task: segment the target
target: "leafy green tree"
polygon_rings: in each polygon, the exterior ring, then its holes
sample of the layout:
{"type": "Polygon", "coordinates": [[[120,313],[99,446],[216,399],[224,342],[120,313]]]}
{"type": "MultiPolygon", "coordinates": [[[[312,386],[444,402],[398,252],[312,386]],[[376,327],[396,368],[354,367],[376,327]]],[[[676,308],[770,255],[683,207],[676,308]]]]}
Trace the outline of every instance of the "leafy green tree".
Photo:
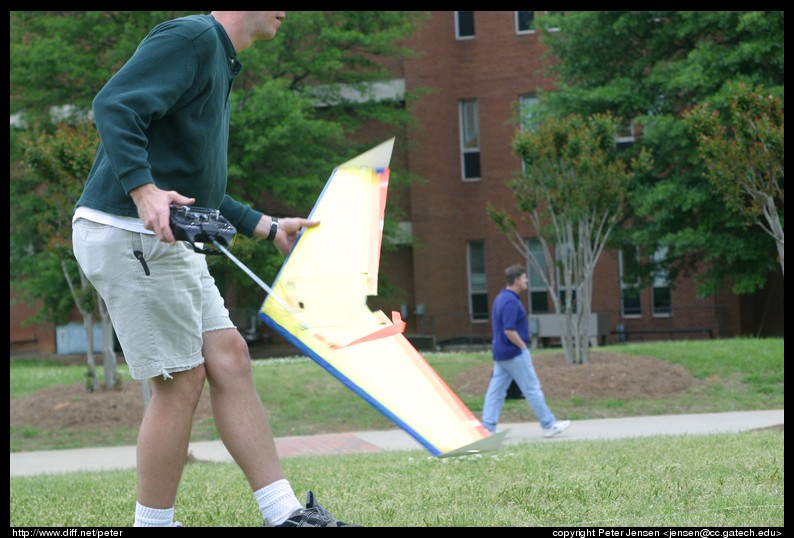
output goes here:
{"type": "Polygon", "coordinates": [[[592,309],[593,274],[599,258],[624,209],[625,192],[636,172],[651,167],[647,154],[643,153],[630,166],[626,161],[615,156],[616,122],[611,116],[597,114],[586,118],[573,115],[562,119],[550,118],[535,129],[518,132],[513,143],[514,151],[526,164],[522,177],[512,180],[511,185],[520,210],[527,215],[542,247],[544,260],[540,260],[524,240],[514,219],[506,213],[489,207],[490,216],[507,235],[511,242],[542,278],[555,305],[555,310],[563,319],[562,343],[568,365],[588,363],[589,320],[592,309]]]}
{"type": "MultiPolygon", "coordinates": [[[[412,53],[399,43],[421,24],[426,15],[415,12],[377,11],[333,12],[319,11],[287,12],[287,19],[274,43],[249,48],[239,57],[244,67],[234,86],[229,181],[229,192],[238,199],[279,215],[308,214],[334,167],[391,136],[382,133],[402,134],[413,120],[404,105],[403,97],[380,96],[373,94],[373,85],[391,78],[384,61],[412,53]],[[382,127],[370,133],[369,125],[382,127]]],[[[284,260],[276,253],[242,237],[236,245],[236,255],[266,281],[272,281],[284,260]]],[[[261,292],[245,274],[219,257],[210,260],[212,271],[220,283],[233,283],[250,302],[241,306],[258,307],[261,303],[261,292]]],[[[392,193],[411,180],[396,171],[389,177],[392,193]]],[[[388,218],[385,234],[392,233],[400,218],[388,218]]],[[[398,210],[390,203],[386,215],[397,216],[398,210]]],[[[382,279],[381,295],[389,283],[382,279]]],[[[392,246],[383,242],[384,253],[392,246]]]]}
{"type": "Polygon", "coordinates": [[[779,266],[784,273],[784,227],[781,213],[784,199],[784,113],[782,100],[764,91],[763,87],[752,88],[744,84],[730,84],[728,88],[728,108],[721,113],[718,107],[711,103],[703,103],[686,114],[685,120],[697,133],[699,155],[706,165],[708,178],[725,200],[729,208],[737,212],[750,223],[757,224],[776,241],[779,266]]]}
{"type": "MultiPolygon", "coordinates": [[[[401,134],[411,120],[401,98],[378,96],[372,93],[373,84],[389,78],[383,63],[410,52],[399,44],[425,18],[422,13],[403,11],[290,11],[275,41],[248,48],[239,55],[244,68],[234,85],[232,122],[229,147],[230,163],[228,192],[240,200],[278,216],[308,213],[334,166],[390,136],[401,134]],[[375,123],[379,129],[367,129],[375,123]]],[[[156,24],[178,16],[205,12],[19,12],[11,12],[11,110],[31,129],[55,113],[67,118],[89,117],[91,101],[110,76],[124,64],[142,38],[156,24]]],[[[221,256],[209,259],[215,277],[221,289],[236,288],[243,306],[260,306],[262,294],[251,280],[221,256]]],[[[272,281],[284,259],[273,249],[243,238],[235,246],[237,256],[266,281],[272,281]]],[[[397,186],[408,180],[394,172],[391,185],[397,186]]]]}
{"type": "Polygon", "coordinates": [[[114,387],[116,380],[116,358],[111,324],[103,301],[99,298],[74,258],[71,243],[71,219],[73,206],[79,196],[93,161],[97,138],[93,125],[85,121],[72,124],[47,125],[51,129],[30,130],[23,146],[23,160],[29,169],[18,175],[11,184],[12,203],[10,209],[11,266],[12,272],[11,285],[29,300],[41,300],[44,307],[40,317],[57,322],[66,320],[70,310],[76,306],[82,315],[86,332],[88,373],[88,389],[93,392],[99,388],[94,357],[93,327],[95,310],[99,308],[103,329],[103,353],[106,390],[114,387]]]}
{"type": "MultiPolygon", "coordinates": [[[[663,266],[674,281],[678,274],[697,272],[700,295],[707,296],[731,282],[735,293],[749,293],[764,285],[769,273],[775,270],[774,241],[757,227],[748,228],[726,209],[724,199],[714,196],[705,165],[697,158],[694,134],[682,123],[682,115],[693,106],[719,96],[730,81],[764,85],[772,95],[783,96],[784,72],[784,20],[782,11],[574,11],[558,17],[545,27],[559,27],[559,31],[543,33],[551,55],[556,58],[550,71],[559,77],[557,90],[542,93],[538,116],[611,112],[620,117],[625,130],[632,126],[654,157],[655,167],[650,173],[638,175],[627,193],[628,208],[623,226],[615,231],[611,247],[635,246],[648,257],[665,246],[669,255],[663,266]]],[[[646,277],[661,268],[643,263],[646,277]]]]}
{"type": "Polygon", "coordinates": [[[191,12],[157,11],[11,11],[10,31],[10,114],[21,114],[29,124],[50,119],[55,106],[60,119],[67,120],[70,116],[85,117],[96,94],[108,79],[133,53],[138,43],[154,25],[175,16],[185,15],[191,12]]]}

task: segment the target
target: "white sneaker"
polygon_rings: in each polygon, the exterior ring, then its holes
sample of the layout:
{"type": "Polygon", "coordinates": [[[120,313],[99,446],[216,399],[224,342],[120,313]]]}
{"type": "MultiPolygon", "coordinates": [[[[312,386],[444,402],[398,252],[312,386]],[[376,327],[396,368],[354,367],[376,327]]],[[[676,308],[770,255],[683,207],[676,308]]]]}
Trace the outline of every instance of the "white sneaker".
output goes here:
{"type": "Polygon", "coordinates": [[[566,430],[570,426],[571,422],[570,420],[565,420],[563,421],[557,421],[553,426],[549,428],[543,429],[543,434],[545,438],[549,438],[559,434],[566,430]]]}

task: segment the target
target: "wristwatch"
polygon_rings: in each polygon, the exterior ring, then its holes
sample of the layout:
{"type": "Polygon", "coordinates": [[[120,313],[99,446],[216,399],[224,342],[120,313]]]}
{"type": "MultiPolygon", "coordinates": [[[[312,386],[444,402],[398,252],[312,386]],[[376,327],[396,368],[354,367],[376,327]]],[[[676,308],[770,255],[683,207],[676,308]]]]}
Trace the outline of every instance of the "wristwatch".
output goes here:
{"type": "Polygon", "coordinates": [[[273,241],[275,238],[277,233],[278,227],[278,218],[276,217],[271,217],[271,222],[269,234],[267,238],[265,238],[269,241],[273,241]]]}

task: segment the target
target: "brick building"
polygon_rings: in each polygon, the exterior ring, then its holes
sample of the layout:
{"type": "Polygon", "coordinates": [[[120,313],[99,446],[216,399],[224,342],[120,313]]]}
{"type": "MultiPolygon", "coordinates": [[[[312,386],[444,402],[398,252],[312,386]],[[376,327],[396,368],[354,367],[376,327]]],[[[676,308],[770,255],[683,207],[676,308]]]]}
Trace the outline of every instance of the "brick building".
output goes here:
{"type": "MultiPolygon", "coordinates": [[[[413,185],[402,207],[409,213],[414,249],[386,257],[380,271],[402,288],[410,295],[402,313],[409,313],[407,332],[430,335],[441,341],[490,338],[489,304],[504,285],[503,270],[509,265],[525,261],[486,214],[487,203],[520,216],[507,182],[520,171],[521,163],[512,152],[510,143],[516,131],[516,105],[531,106],[538,89],[554,89],[554,82],[542,71],[549,59],[539,33],[525,27],[533,12],[497,11],[460,12],[435,10],[424,28],[410,39],[409,46],[420,54],[400,67],[407,92],[428,86],[435,89],[410,105],[418,124],[405,141],[398,140],[396,148],[405,152],[404,166],[427,181],[413,185]]],[[[697,298],[694,278],[662,283],[642,290],[637,300],[622,302],[619,253],[606,251],[596,267],[592,309],[606,326],[607,340],[728,337],[742,335],[782,335],[783,279],[773,277],[766,288],[753,296],[739,297],[725,290],[705,299],[697,298]]],[[[546,321],[544,314],[554,312],[544,288],[531,284],[532,300],[526,303],[531,314],[546,321]]],[[[532,240],[529,226],[522,229],[525,240],[532,240]]],[[[392,168],[404,164],[393,161],[392,168]]]]}

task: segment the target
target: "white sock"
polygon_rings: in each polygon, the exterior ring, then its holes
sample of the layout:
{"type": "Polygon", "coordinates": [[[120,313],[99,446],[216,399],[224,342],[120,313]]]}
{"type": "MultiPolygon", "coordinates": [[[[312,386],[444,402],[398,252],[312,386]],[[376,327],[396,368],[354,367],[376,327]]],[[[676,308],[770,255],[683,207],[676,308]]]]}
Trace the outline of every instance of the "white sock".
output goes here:
{"type": "Polygon", "coordinates": [[[291,488],[290,483],[285,479],[281,479],[255,492],[254,495],[264,519],[268,520],[272,525],[278,525],[282,523],[296,510],[303,508],[291,488]]]}
{"type": "Polygon", "coordinates": [[[146,507],[136,501],[136,506],[134,523],[133,527],[169,527],[173,526],[174,521],[174,507],[166,509],[157,509],[146,507]]]}

